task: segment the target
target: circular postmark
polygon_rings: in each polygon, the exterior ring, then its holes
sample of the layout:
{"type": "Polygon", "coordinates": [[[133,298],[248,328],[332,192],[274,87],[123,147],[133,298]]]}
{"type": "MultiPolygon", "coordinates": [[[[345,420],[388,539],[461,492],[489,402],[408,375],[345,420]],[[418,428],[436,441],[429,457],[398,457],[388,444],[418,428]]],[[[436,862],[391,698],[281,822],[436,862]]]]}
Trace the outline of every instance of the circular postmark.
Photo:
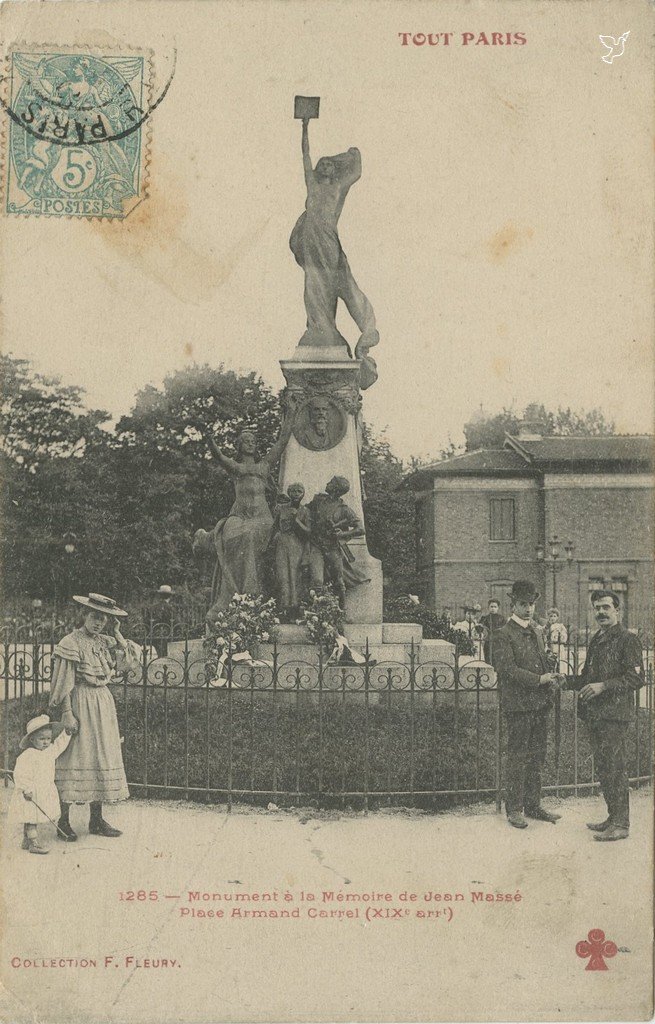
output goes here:
{"type": "Polygon", "coordinates": [[[103,56],[93,52],[23,52],[11,51],[10,99],[0,101],[12,120],[9,138],[10,183],[16,183],[14,209],[31,212],[121,215],[142,195],[144,163],[141,127],[165,96],[174,75],[175,61],[165,85],[155,102],[149,103],[149,66],[146,54],[103,56]]]}
{"type": "Polygon", "coordinates": [[[345,436],[347,425],[347,413],[338,399],[328,395],[315,395],[306,399],[297,409],[294,420],[293,431],[295,438],[304,448],[314,451],[328,450],[335,447],[345,436]]]}
{"type": "Polygon", "coordinates": [[[120,140],[138,131],[165,97],[175,73],[176,55],[174,50],[171,71],[158,97],[151,103],[147,102],[145,88],[145,56],[100,57],[92,53],[23,53],[14,51],[11,55],[12,71],[17,70],[19,84],[9,101],[0,100],[11,119],[29,134],[59,146],[94,145],[120,140]]]}

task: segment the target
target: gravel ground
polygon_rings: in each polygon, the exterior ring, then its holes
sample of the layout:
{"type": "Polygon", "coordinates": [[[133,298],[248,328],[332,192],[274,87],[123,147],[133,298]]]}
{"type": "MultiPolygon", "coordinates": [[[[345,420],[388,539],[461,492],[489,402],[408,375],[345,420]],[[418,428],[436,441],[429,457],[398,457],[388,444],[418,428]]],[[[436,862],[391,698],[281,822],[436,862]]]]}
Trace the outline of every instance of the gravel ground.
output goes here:
{"type": "Polygon", "coordinates": [[[519,833],[485,804],[439,815],[397,809],[369,814],[224,808],[179,802],[134,800],[106,811],[109,820],[125,830],[120,839],[91,838],[83,828],[85,808],[74,808],[72,818],[81,835],[76,845],[57,842],[49,830],[50,855],[38,858],[21,851],[19,835],[6,827],[2,864],[5,885],[2,1021],[15,1023],[183,1022],[311,1020],[641,1020],[651,1016],[652,795],[643,789],[632,796],[633,826],[629,841],[598,845],[583,823],[604,817],[600,798],[567,799],[558,804],[563,817],[556,826],[535,822],[519,833]],[[620,948],[605,971],[588,971],[574,948],[595,927],[620,948]]]}

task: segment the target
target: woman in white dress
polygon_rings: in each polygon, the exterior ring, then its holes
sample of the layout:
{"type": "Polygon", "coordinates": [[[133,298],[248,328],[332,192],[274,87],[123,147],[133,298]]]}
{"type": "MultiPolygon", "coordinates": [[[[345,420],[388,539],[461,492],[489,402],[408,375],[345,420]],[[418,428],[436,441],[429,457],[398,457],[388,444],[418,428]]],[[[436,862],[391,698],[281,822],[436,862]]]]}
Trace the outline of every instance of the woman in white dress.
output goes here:
{"type": "Polygon", "coordinates": [[[556,671],[568,675],[572,669],[569,665],[567,648],[568,634],[566,627],[560,620],[560,611],[556,608],[550,608],[547,613],[548,622],[545,628],[545,645],[556,660],[557,666],[556,671]]]}
{"type": "Polygon", "coordinates": [[[118,620],[127,615],[112,599],[98,594],[90,594],[86,597],[74,596],[73,600],[87,609],[82,626],[65,636],[55,647],[50,707],[61,711],[61,722],[74,733],[71,743],[57,761],[55,779],[61,801],[58,837],[73,842],[77,837],[70,824],[69,814],[71,803],[90,803],[89,833],[115,838],[123,834],[104,820],[101,805],[129,799],[129,793],[123,764],[121,743],[114,699],[108,687],[116,670],[137,667],[139,660],[138,648],[122,636],[118,620]],[[103,633],[108,621],[112,622],[112,636],[103,633]]]}

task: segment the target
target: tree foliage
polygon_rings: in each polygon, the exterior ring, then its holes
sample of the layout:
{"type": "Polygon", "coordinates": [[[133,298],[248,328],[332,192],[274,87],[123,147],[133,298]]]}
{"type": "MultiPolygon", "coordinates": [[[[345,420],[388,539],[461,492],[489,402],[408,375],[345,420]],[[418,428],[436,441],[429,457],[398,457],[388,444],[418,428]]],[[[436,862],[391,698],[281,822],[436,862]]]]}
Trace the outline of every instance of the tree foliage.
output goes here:
{"type": "Polygon", "coordinates": [[[2,379],[0,466],[2,473],[2,537],[1,541],[3,589],[10,594],[53,594],[72,567],[64,549],[64,535],[80,531],[85,509],[91,498],[86,479],[86,467],[91,459],[105,448],[110,435],[99,427],[108,417],[104,411],[85,409],[83,391],[77,387],[63,385],[59,379],[46,377],[34,370],[28,361],[6,354],[1,357],[2,379]]]}
{"type": "MultiPolygon", "coordinates": [[[[278,435],[280,420],[279,397],[254,373],[238,374],[224,367],[191,366],[166,378],[160,387],[148,386],[137,394],[131,414],[123,417],[112,431],[100,429],[106,414],[84,408],[83,391],[40,376],[24,361],[5,357],[6,385],[3,414],[12,420],[4,448],[0,450],[5,488],[3,551],[5,593],[61,598],[75,590],[108,592],[121,601],[137,600],[163,583],[196,591],[203,586],[202,572],[193,563],[191,541],[197,528],[209,529],[229,511],[235,497],[231,481],[211,456],[194,422],[209,426],[220,448],[233,456],[238,433],[246,426],[255,429],[261,452],[268,450],[278,435]],[[75,534],[75,551],[68,556],[64,549],[64,534],[75,534]]],[[[362,465],[366,489],[365,512],[370,551],[382,559],[387,582],[394,593],[409,589],[414,566],[412,498],[396,491],[404,469],[385,438],[376,438],[365,426],[362,465]]]]}
{"type": "MultiPolygon", "coordinates": [[[[111,430],[102,428],[108,414],[85,406],[83,390],[41,375],[25,360],[2,356],[3,394],[0,415],[4,436],[0,444],[0,467],[4,478],[2,555],[4,591],[9,594],[62,598],[75,590],[109,592],[119,601],[138,601],[163,583],[196,592],[208,583],[192,560],[191,542],[197,528],[211,529],[229,510],[235,497],[232,483],[210,454],[195,424],[209,426],[220,448],[233,456],[238,434],[246,425],[255,431],[262,453],[276,440],[280,424],[279,398],[255,372],[237,373],[223,366],[194,365],[168,376],[160,387],[149,385],[137,394],[132,411],[111,430]],[[75,534],[75,551],[69,555],[64,551],[64,535],[75,534]]],[[[371,553],[382,560],[387,600],[416,590],[413,498],[400,488],[404,468],[383,433],[377,436],[364,424],[361,457],[367,537],[371,553]]],[[[532,418],[543,420],[545,434],[602,434],[613,429],[600,412],[550,411],[541,406],[528,410],[532,418]]],[[[475,415],[465,426],[467,449],[502,446],[506,432],[517,432],[520,417],[514,409],[503,409],[500,413],[475,415]]]]}
{"type": "Polygon", "coordinates": [[[415,577],[415,542],[413,497],[406,491],[399,492],[398,488],[402,480],[404,469],[402,462],[395,456],[386,437],[373,435],[368,425],[364,424],[361,458],[361,467],[365,498],[364,505],[367,539],[370,552],[382,561],[385,584],[385,593],[391,597],[412,590],[412,581],[415,577]]]}
{"type": "MultiPolygon", "coordinates": [[[[555,411],[549,410],[542,404],[532,404],[521,414],[518,410],[506,407],[497,413],[486,413],[481,410],[464,425],[465,448],[467,452],[483,449],[502,448],[506,434],[517,434],[521,423],[524,419],[539,422],[542,436],[591,436],[612,434],[615,429],[615,423],[606,420],[601,410],[595,408],[589,411],[576,411],[569,408],[559,408],[555,411]]],[[[452,451],[448,454],[457,454],[452,451]]]]}
{"type": "Polygon", "coordinates": [[[33,471],[42,460],[84,455],[88,445],[100,440],[99,426],[109,418],[107,412],[85,409],[83,391],[78,386],[64,386],[58,378],[45,376],[35,371],[28,360],[14,358],[9,354],[0,354],[0,371],[2,379],[2,396],[0,404],[0,451],[15,463],[33,471]]]}
{"type": "Polygon", "coordinates": [[[255,430],[262,451],[268,449],[276,439],[280,420],[278,398],[255,372],[239,374],[220,365],[216,367],[195,364],[165,378],[161,389],[150,385],[138,392],[132,412],[118,422],[116,433],[120,443],[147,451],[152,457],[161,456],[208,459],[207,448],[196,430],[190,429],[189,424],[201,422],[212,428],[216,442],[228,455],[233,455],[235,442],[240,431],[246,427],[255,430]]]}
{"type": "Polygon", "coordinates": [[[219,447],[234,456],[237,436],[245,426],[254,428],[261,451],[266,451],[276,440],[280,419],[278,398],[255,372],[238,374],[221,366],[194,365],[166,378],[161,388],[148,386],[137,394],[132,412],[117,423],[114,455],[121,519],[126,529],[122,556],[123,576],[130,591],[151,588],[162,582],[177,586],[184,582],[198,583],[191,550],[192,537],[199,526],[208,529],[229,512],[235,496],[231,482],[212,457],[199,431],[189,424],[200,423],[210,428],[219,447]]]}

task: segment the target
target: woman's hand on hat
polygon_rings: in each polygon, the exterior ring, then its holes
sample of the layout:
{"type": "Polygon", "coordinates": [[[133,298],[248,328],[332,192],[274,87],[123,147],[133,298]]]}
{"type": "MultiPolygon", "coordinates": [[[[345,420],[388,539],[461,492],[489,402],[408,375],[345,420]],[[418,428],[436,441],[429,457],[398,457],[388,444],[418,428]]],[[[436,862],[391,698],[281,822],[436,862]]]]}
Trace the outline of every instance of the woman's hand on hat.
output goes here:
{"type": "Polygon", "coordinates": [[[120,629],[120,621],[116,618],[113,622],[112,629],[113,635],[116,640],[121,647],[127,648],[127,642],[123,636],[120,629]]]}

